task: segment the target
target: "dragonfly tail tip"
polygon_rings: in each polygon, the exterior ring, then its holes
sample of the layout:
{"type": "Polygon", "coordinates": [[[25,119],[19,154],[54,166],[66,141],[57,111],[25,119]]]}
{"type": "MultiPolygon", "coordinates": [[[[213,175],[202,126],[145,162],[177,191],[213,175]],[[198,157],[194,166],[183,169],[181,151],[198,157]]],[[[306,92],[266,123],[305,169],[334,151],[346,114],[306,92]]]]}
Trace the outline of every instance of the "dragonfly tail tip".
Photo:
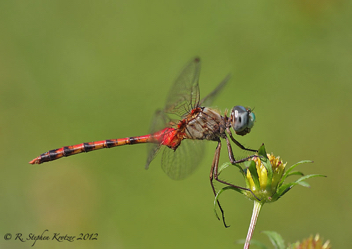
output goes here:
{"type": "Polygon", "coordinates": [[[34,159],[29,162],[29,164],[33,164],[31,165],[35,164],[39,164],[37,158],[34,159]]]}

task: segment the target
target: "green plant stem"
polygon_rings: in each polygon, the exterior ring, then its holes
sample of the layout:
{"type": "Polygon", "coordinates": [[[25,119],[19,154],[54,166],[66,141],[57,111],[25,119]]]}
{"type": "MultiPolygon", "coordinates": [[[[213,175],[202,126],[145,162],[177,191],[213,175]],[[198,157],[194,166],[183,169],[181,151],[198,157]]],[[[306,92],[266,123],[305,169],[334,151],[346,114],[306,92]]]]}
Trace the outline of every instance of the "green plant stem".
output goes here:
{"type": "Polygon", "coordinates": [[[251,220],[247,235],[246,240],[244,245],[244,249],[249,249],[250,243],[250,241],[252,237],[257,220],[258,217],[263,203],[256,201],[254,201],[254,206],[253,208],[251,220]]]}

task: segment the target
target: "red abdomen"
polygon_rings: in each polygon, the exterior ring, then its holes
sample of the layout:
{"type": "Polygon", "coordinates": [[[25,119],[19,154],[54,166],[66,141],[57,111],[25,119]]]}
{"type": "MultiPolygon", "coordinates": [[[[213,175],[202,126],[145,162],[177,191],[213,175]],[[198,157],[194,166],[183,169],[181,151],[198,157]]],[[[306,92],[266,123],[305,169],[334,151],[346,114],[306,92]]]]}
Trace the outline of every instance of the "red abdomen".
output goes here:
{"type": "Polygon", "coordinates": [[[40,164],[46,162],[55,160],[60,158],[69,156],[77,154],[84,152],[88,152],[104,148],[109,148],[129,144],[134,144],[152,142],[156,142],[152,135],[147,135],[143,136],[131,137],[126,138],[106,140],[79,144],[70,146],[65,146],[59,149],[51,150],[47,152],[42,154],[28,163],[33,164],[40,164]]]}

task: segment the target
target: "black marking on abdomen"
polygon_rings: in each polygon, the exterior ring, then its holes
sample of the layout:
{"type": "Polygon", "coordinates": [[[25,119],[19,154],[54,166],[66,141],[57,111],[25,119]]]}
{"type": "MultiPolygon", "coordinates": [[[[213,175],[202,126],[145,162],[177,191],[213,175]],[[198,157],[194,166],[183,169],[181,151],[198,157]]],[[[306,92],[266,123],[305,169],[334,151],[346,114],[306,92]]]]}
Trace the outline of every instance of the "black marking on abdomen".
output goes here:
{"type": "Polygon", "coordinates": [[[115,142],[111,140],[106,140],[106,147],[109,148],[114,147],[115,146],[115,142]]]}
{"type": "Polygon", "coordinates": [[[84,152],[89,152],[93,150],[94,150],[95,146],[94,144],[84,143],[83,144],[84,152]]]}
{"type": "Polygon", "coordinates": [[[63,148],[63,156],[67,157],[68,156],[72,155],[73,150],[66,146],[64,147],[63,148]]]}
{"type": "Polygon", "coordinates": [[[57,154],[56,150],[50,150],[47,155],[49,157],[45,160],[48,161],[50,161],[55,160],[58,153],[57,154]]]}
{"type": "Polygon", "coordinates": [[[136,144],[139,140],[134,137],[129,137],[129,141],[130,143],[129,144],[133,145],[131,144],[136,144]]]}
{"type": "Polygon", "coordinates": [[[46,153],[40,155],[40,163],[52,161],[52,159],[50,157],[50,152],[49,154],[50,151],[46,153]]]}

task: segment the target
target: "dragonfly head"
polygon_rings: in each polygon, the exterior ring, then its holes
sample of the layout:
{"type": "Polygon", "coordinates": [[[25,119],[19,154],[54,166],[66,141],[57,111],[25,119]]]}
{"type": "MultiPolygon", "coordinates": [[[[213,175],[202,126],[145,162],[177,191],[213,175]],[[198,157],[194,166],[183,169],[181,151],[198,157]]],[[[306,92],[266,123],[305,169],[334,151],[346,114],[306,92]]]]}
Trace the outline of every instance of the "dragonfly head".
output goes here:
{"type": "Polygon", "coordinates": [[[244,106],[234,106],[231,112],[231,125],[237,135],[245,135],[250,132],[251,128],[253,127],[255,119],[255,116],[251,109],[243,107],[244,106]]]}

